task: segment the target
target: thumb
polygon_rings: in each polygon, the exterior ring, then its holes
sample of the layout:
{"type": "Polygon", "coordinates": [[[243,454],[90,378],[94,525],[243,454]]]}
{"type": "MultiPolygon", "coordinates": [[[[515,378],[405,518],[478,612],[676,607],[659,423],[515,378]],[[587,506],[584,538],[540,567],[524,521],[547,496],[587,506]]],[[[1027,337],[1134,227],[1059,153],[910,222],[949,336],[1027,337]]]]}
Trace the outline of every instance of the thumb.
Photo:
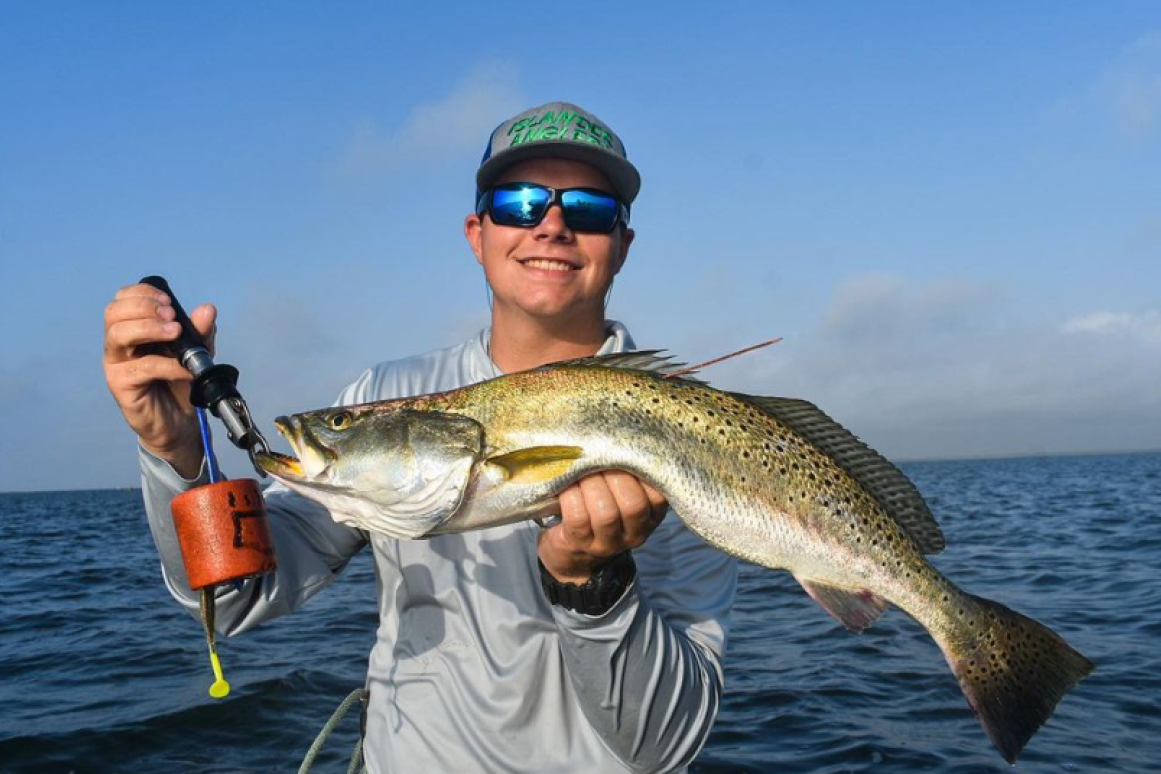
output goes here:
{"type": "Polygon", "coordinates": [[[190,316],[190,320],[203,338],[209,351],[213,356],[215,347],[217,309],[211,304],[204,304],[194,309],[190,316]]]}

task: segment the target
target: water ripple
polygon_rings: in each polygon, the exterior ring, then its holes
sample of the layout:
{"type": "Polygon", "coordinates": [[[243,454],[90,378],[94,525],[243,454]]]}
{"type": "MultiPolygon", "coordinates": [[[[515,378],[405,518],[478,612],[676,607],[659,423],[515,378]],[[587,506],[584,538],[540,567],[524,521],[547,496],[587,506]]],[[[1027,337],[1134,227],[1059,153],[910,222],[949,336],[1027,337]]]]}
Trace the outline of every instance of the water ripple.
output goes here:
{"type": "MultiPolygon", "coordinates": [[[[199,624],[171,601],[163,588],[137,491],[0,495],[0,555],[11,558],[0,578],[7,613],[0,622],[0,707],[0,772],[194,771],[212,773],[293,769],[331,710],[350,689],[361,684],[377,621],[373,568],[367,556],[356,557],[341,580],[304,610],[222,643],[222,658],[234,689],[227,701],[213,702],[205,693],[211,679],[199,624]],[[319,643],[326,643],[326,661],[318,660],[319,643]]],[[[1049,624],[1099,665],[1096,672],[1071,693],[1021,756],[1021,774],[1116,772],[1152,774],[1161,760],[1161,561],[1161,454],[916,463],[903,466],[931,504],[947,536],[948,549],[932,561],[965,589],[1003,602],[1049,624]]],[[[860,637],[849,634],[824,613],[783,573],[743,567],[726,666],[726,691],[718,722],[692,772],[697,774],[911,772],[970,774],[1010,772],[976,723],[937,647],[917,623],[894,609],[860,637]]],[[[319,770],[336,769],[355,738],[347,726],[325,754],[319,770]]]]}

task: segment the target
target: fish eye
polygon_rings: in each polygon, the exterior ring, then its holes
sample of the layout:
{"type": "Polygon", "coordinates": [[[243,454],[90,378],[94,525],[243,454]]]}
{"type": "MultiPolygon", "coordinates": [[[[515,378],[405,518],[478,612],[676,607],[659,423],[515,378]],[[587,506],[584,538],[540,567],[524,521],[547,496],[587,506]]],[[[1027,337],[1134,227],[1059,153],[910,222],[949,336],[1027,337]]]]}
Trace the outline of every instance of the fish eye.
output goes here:
{"type": "Polygon", "coordinates": [[[350,426],[352,420],[352,416],[349,412],[343,411],[334,413],[330,416],[329,421],[330,426],[336,430],[343,430],[350,426]]]}

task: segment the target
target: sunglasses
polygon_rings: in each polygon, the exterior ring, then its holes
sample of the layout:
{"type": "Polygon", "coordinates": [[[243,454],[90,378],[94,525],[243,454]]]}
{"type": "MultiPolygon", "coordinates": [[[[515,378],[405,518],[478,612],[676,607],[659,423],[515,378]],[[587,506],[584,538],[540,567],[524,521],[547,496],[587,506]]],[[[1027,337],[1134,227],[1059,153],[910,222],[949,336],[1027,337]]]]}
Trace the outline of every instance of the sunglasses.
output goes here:
{"type": "Polygon", "coordinates": [[[610,233],[618,223],[628,223],[629,208],[614,196],[596,189],[586,188],[557,189],[529,182],[514,182],[496,186],[483,192],[477,201],[476,212],[479,216],[486,212],[497,225],[530,228],[539,225],[552,205],[559,204],[566,224],[573,232],[610,233]]]}

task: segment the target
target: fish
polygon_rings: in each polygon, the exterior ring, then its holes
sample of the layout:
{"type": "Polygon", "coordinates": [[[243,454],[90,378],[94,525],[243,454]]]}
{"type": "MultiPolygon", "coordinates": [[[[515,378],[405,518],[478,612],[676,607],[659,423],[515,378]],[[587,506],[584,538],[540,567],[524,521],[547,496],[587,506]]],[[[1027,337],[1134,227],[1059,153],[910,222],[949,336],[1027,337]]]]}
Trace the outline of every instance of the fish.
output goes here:
{"type": "Polygon", "coordinates": [[[581,477],[605,470],[627,470],[660,491],[686,526],[706,543],[742,560],[791,573],[807,593],[845,628],[860,634],[894,604],[924,626],[941,650],[979,722],[1004,759],[1011,764],[1069,690],[1094,670],[1094,664],[1049,628],[1001,604],[961,590],[925,558],[944,549],[945,537],[920,493],[901,471],[814,405],[802,399],[747,395],[714,389],[659,351],[642,351],[572,360],[514,373],[447,392],[301,413],[274,421],[295,454],[259,453],[257,464],[288,487],[325,505],[337,522],[403,539],[423,539],[559,514],[558,495],[581,477]]]}

